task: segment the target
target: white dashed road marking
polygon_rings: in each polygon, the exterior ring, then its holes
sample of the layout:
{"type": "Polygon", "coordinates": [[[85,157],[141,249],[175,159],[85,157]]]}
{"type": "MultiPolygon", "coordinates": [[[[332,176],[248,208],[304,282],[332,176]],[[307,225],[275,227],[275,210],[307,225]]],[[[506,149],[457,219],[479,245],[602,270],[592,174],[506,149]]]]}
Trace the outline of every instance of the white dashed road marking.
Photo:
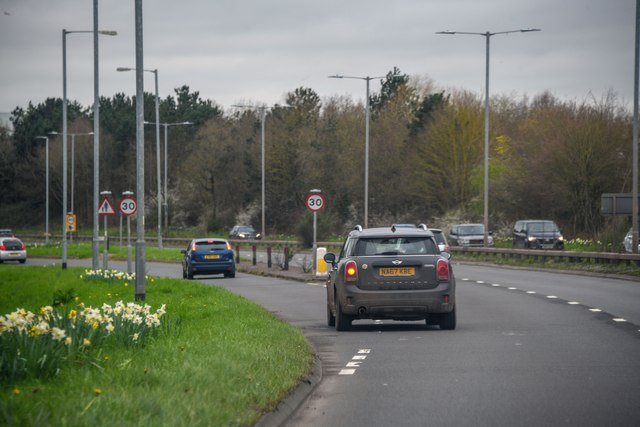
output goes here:
{"type": "Polygon", "coordinates": [[[354,375],[356,371],[356,368],[360,367],[363,362],[367,357],[367,355],[371,353],[371,349],[359,349],[356,355],[352,357],[351,361],[346,364],[345,368],[339,371],[338,375],[354,375]]]}

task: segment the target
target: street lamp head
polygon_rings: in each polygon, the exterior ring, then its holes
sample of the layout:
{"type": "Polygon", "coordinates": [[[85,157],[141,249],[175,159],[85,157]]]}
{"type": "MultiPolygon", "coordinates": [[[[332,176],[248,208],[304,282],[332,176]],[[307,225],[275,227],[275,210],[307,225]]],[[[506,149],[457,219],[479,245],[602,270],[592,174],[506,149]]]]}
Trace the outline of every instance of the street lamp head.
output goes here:
{"type": "Polygon", "coordinates": [[[442,31],[436,32],[436,34],[450,34],[448,35],[456,34],[456,32],[454,31],[449,30],[446,30],[442,31]]]}
{"type": "Polygon", "coordinates": [[[125,67],[118,67],[117,70],[119,72],[131,71],[135,70],[133,68],[125,67]]]}
{"type": "Polygon", "coordinates": [[[116,36],[118,34],[117,31],[102,30],[97,32],[99,33],[99,34],[112,36],[116,36]]]}
{"type": "Polygon", "coordinates": [[[335,75],[331,75],[327,77],[330,78],[339,78],[341,79],[345,77],[343,75],[339,75],[337,74],[335,75]]]}
{"type": "Polygon", "coordinates": [[[529,28],[525,28],[527,29],[521,29],[520,32],[530,32],[541,31],[541,29],[529,28]]]}

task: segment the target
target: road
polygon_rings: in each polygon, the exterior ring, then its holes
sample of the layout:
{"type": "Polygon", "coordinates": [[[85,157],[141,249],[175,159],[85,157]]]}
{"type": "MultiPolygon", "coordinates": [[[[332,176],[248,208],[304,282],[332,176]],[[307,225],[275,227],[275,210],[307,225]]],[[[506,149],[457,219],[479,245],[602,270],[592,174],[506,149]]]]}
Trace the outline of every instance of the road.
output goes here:
{"type": "MultiPolygon", "coordinates": [[[[549,426],[564,425],[587,426],[640,426],[640,283],[633,281],[545,272],[456,264],[454,268],[458,285],[458,328],[454,331],[426,330],[423,322],[355,321],[352,331],[340,333],[326,326],[325,291],[322,283],[306,283],[240,274],[235,279],[209,278],[196,279],[204,283],[222,286],[259,303],[285,320],[300,328],[312,343],[322,362],[323,379],[302,406],[287,422],[286,426],[549,426]]],[[[178,265],[147,263],[150,274],[180,278],[181,273],[178,265]]]]}

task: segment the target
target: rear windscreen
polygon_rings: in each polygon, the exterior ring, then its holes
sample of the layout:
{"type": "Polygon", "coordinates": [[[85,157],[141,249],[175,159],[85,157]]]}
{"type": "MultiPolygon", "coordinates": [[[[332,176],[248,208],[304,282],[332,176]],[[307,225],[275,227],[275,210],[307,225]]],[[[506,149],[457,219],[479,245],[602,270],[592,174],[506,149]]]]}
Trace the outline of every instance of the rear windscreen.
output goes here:
{"type": "Polygon", "coordinates": [[[363,238],[359,239],[355,249],[355,256],[361,256],[388,255],[434,255],[439,252],[432,238],[419,236],[417,237],[392,237],[370,238],[363,238]]]}
{"type": "Polygon", "coordinates": [[[197,242],[196,245],[196,250],[199,251],[224,250],[228,249],[227,248],[227,246],[226,242],[197,242]]]}

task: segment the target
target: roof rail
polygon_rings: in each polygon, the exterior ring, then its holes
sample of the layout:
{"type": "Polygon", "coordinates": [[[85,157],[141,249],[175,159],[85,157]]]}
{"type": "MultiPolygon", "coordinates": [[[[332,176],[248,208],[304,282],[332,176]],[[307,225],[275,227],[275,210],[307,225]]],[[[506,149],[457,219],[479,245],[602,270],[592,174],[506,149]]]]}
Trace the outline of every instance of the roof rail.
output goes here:
{"type": "Polygon", "coordinates": [[[428,228],[426,224],[422,223],[418,225],[418,228],[421,228],[426,231],[428,228]]]}
{"type": "Polygon", "coordinates": [[[363,230],[361,225],[356,225],[354,228],[354,230],[361,231],[363,230]]]}

